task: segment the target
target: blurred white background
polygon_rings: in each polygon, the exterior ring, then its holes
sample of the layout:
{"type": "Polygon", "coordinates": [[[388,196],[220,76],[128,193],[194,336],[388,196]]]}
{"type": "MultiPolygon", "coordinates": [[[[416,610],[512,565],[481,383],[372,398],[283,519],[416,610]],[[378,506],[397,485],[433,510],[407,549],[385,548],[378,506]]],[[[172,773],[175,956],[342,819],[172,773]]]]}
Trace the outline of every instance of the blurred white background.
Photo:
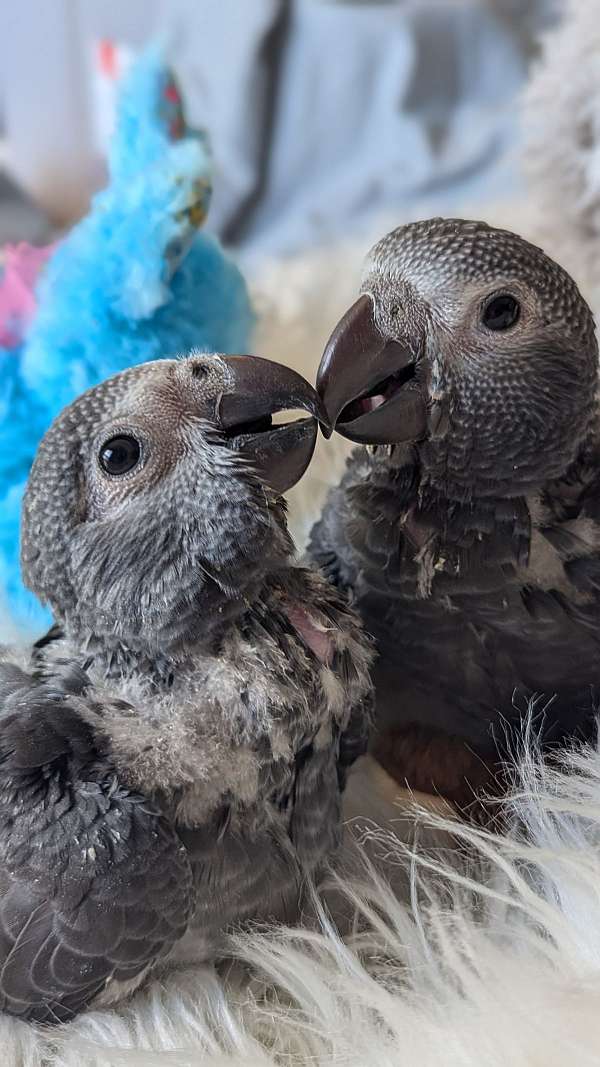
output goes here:
{"type": "MultiPolygon", "coordinates": [[[[208,225],[232,246],[271,253],[294,251],[331,237],[351,235],[372,215],[449,213],[518,191],[519,125],[515,103],[535,48],[536,34],[553,19],[553,0],[255,0],[6,0],[0,7],[0,162],[34,198],[54,225],[64,225],[80,216],[103,179],[102,147],[110,124],[110,78],[124,58],[161,33],[184,90],[190,120],[209,128],[216,161],[215,192],[208,225]],[[118,48],[112,62],[106,46],[118,48]]],[[[0,188],[0,239],[36,236],[38,216],[15,218],[15,201],[3,214],[0,188]]]]}

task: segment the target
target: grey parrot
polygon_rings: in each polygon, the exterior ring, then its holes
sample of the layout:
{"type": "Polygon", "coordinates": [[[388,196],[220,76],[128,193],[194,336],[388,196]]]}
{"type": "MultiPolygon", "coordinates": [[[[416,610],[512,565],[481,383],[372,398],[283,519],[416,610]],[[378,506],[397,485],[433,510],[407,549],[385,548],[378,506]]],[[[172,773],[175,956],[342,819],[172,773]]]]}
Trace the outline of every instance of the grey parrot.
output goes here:
{"type": "Polygon", "coordinates": [[[533,716],[534,735],[548,753],[568,739],[594,737],[600,690],[600,428],[598,418],[598,351],[592,314],[571,277],[539,249],[514,234],[473,221],[434,219],[398,228],[378,242],[368,255],[359,297],[334,330],[320,365],[317,387],[332,425],[349,440],[373,446],[354,450],[340,484],[332,490],[311,538],[310,552],[335,585],[352,589],[363,620],[377,645],[374,751],[398,780],[467,805],[477,787],[490,785],[499,760],[517,743],[525,716],[533,716]]]}
{"type": "Polygon", "coordinates": [[[298,480],[311,458],[317,431],[318,401],[313,389],[292,371],[259,357],[194,356],[156,362],[129,369],[83,395],[59,416],[41,443],[25,495],[22,530],[22,566],[27,585],[54,610],[55,626],[27,652],[4,651],[0,659],[0,1010],[37,1022],[61,1022],[88,1006],[113,1002],[132,990],[164,958],[197,959],[216,955],[231,924],[280,916],[298,904],[301,884],[320,870],[340,838],[340,794],[350,765],[365,750],[370,704],[370,646],[346,600],[321,576],[295,564],[281,493],[298,480]],[[273,424],[272,414],[301,408],[311,413],[304,419],[273,424]]]}

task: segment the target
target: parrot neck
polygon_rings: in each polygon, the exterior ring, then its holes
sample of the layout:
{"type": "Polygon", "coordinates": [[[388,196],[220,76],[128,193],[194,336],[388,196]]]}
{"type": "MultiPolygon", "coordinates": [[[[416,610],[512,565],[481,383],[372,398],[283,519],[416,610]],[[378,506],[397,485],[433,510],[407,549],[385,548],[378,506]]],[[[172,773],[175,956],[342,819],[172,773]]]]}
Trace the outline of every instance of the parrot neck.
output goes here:
{"type": "Polygon", "coordinates": [[[490,580],[502,580],[502,567],[521,567],[527,563],[531,534],[531,518],[528,500],[524,496],[507,498],[490,496],[460,498],[458,493],[423,479],[413,453],[413,462],[399,463],[398,457],[374,458],[367,479],[358,472],[352,488],[353,514],[378,515],[377,526],[364,525],[364,544],[358,544],[356,530],[363,531],[352,516],[352,542],[361,557],[361,567],[372,573],[374,561],[386,560],[386,574],[392,566],[417,596],[429,597],[433,592],[447,592],[458,585],[468,586],[470,574],[485,569],[490,580]]]}
{"type": "Polygon", "coordinates": [[[71,615],[61,623],[72,646],[83,650],[97,663],[105,663],[107,675],[116,675],[136,664],[142,672],[154,674],[161,680],[166,680],[174,666],[184,661],[197,649],[209,650],[216,647],[230,627],[236,625],[246,609],[247,595],[256,596],[258,584],[251,589],[235,595],[212,596],[210,605],[192,603],[182,606],[175,619],[169,616],[161,617],[154,626],[150,622],[130,628],[122,626],[117,634],[102,620],[79,619],[71,615]]]}
{"type": "Polygon", "coordinates": [[[268,582],[276,575],[289,572],[293,564],[293,544],[285,525],[273,523],[272,538],[265,544],[258,542],[258,548],[251,537],[236,550],[233,562],[208,559],[203,556],[182,559],[176,582],[162,584],[150,578],[133,585],[118,604],[116,593],[107,605],[99,599],[87,601],[83,596],[62,612],[56,612],[56,619],[74,646],[89,652],[96,662],[103,658],[111,674],[118,673],[131,662],[139,662],[143,671],[156,674],[162,679],[169,676],[171,664],[179,664],[198,650],[209,652],[218,647],[227,631],[238,623],[251,605],[261,598],[268,582]]]}
{"type": "Polygon", "coordinates": [[[550,420],[540,426],[530,427],[525,423],[514,434],[503,436],[493,430],[493,412],[480,411],[477,425],[470,424],[468,410],[455,412],[455,422],[440,437],[429,437],[413,446],[420,482],[450,501],[461,503],[477,502],[484,499],[507,500],[526,497],[541,492],[547,484],[562,481],[578,466],[594,439],[599,413],[595,397],[591,397],[587,403],[558,429],[550,420]]]}
{"type": "MultiPolygon", "coordinates": [[[[237,631],[244,632],[256,625],[258,619],[272,619],[274,615],[274,590],[280,590],[297,581],[298,566],[289,558],[268,571],[258,574],[254,583],[243,590],[216,598],[210,603],[190,604],[188,612],[181,612],[175,623],[151,634],[144,633],[143,629],[130,637],[126,634],[115,635],[103,627],[94,628],[73,617],[59,622],[50,633],[62,639],[81,656],[108,678],[122,677],[135,672],[147,677],[153,677],[160,688],[169,687],[175,674],[198,657],[218,655],[224,643],[237,631]]],[[[282,607],[281,593],[276,594],[276,609],[287,619],[285,626],[294,630],[319,659],[326,663],[330,654],[325,634],[315,623],[299,595],[290,606],[282,607]]],[[[264,635],[265,626],[261,623],[259,628],[264,635]]]]}
{"type": "Polygon", "coordinates": [[[529,556],[531,540],[531,517],[528,501],[521,496],[508,499],[485,497],[461,503],[425,488],[419,495],[418,499],[405,515],[403,529],[409,541],[417,569],[416,580],[421,596],[430,596],[435,579],[436,592],[440,594],[459,588],[466,593],[473,586],[480,590],[486,582],[503,585],[508,571],[526,567],[529,556]]]}
{"type": "Polygon", "coordinates": [[[467,493],[453,483],[433,481],[424,474],[415,450],[402,452],[395,451],[390,454],[377,453],[371,458],[357,459],[352,476],[352,542],[359,554],[364,571],[373,571],[373,558],[387,560],[386,567],[395,566],[389,560],[398,559],[397,570],[422,596],[445,595],[455,591],[481,590],[487,582],[492,587],[503,585],[511,573],[520,573],[529,566],[537,528],[578,515],[581,495],[597,467],[584,451],[562,478],[548,482],[535,492],[513,496],[467,493]],[[356,523],[355,514],[378,515],[377,527],[364,525],[364,539],[357,538],[363,528],[356,523]]]}

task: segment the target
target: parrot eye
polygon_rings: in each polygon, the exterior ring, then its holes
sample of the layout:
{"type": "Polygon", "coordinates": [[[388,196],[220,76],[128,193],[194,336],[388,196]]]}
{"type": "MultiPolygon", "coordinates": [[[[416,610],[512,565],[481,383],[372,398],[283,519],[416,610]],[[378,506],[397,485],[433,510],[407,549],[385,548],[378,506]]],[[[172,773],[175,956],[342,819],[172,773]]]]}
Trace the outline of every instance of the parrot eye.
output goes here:
{"type": "Polygon", "coordinates": [[[105,442],[100,450],[99,459],[100,465],[107,474],[114,476],[120,476],[129,472],[138,464],[141,454],[141,445],[134,437],[127,435],[118,435],[105,442]]]}
{"type": "Polygon", "coordinates": [[[493,297],[488,301],[483,310],[482,321],[487,328],[494,331],[501,331],[509,329],[518,321],[520,314],[520,305],[516,298],[510,294],[502,294],[493,297]]]}

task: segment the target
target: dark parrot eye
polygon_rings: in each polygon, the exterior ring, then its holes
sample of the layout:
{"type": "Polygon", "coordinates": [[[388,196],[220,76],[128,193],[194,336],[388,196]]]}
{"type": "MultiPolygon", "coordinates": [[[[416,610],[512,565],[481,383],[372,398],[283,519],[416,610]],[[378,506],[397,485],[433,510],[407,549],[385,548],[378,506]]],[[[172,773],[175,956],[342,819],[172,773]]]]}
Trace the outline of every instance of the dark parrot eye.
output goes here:
{"type": "Polygon", "coordinates": [[[510,328],[518,321],[520,313],[520,307],[519,303],[515,297],[509,294],[502,294],[491,298],[484,308],[482,318],[484,325],[489,329],[495,331],[502,331],[510,328]]]}
{"type": "Polygon", "coordinates": [[[138,464],[141,453],[141,448],[139,443],[134,437],[127,435],[119,435],[110,439],[103,444],[99,456],[100,465],[106,473],[115,476],[119,476],[129,472],[138,464]]]}

